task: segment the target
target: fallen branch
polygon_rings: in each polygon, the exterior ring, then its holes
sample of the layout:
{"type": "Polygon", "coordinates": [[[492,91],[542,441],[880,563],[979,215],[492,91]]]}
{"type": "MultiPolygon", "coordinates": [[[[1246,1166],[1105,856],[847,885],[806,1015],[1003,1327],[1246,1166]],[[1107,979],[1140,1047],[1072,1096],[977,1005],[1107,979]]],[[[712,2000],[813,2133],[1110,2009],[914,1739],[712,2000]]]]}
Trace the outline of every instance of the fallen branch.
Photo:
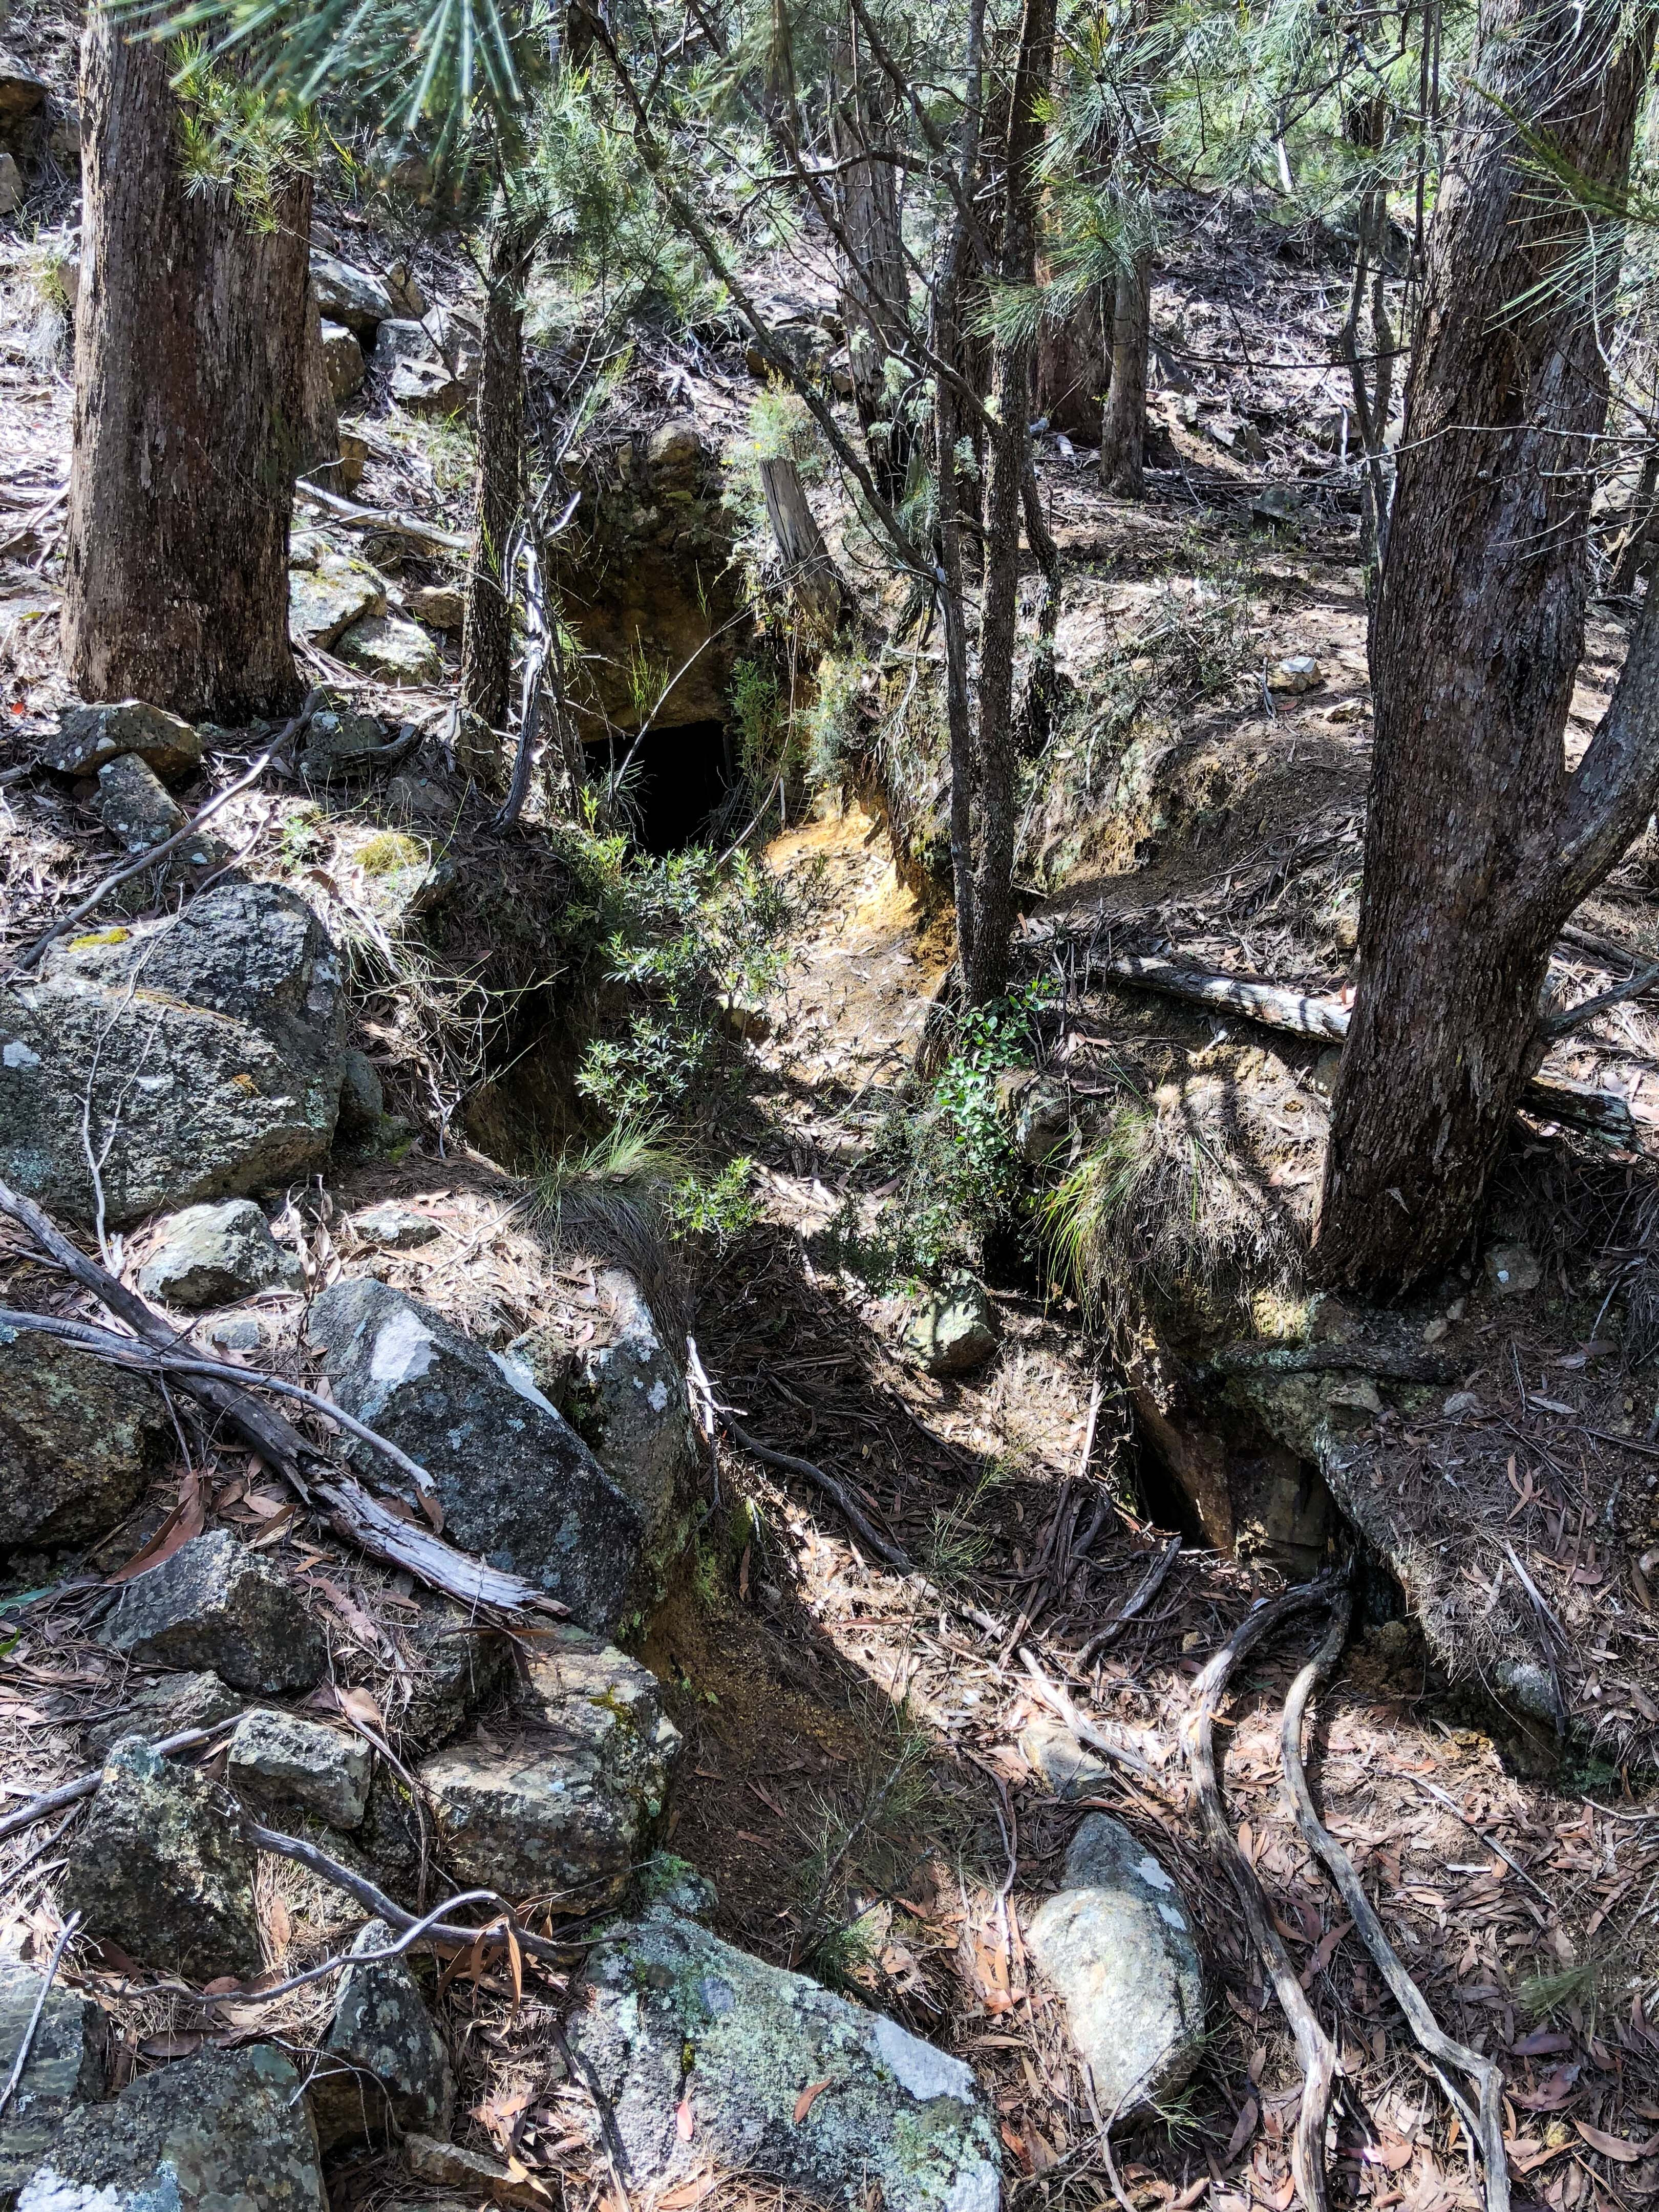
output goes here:
{"type": "Polygon", "coordinates": [[[404,511],[384,511],[364,506],[313,483],[309,478],[302,477],[296,482],[296,495],[314,501],[335,517],[349,524],[372,527],[447,550],[469,552],[474,541],[471,532],[447,532],[404,511]]]}
{"type": "MultiPolygon", "coordinates": [[[[133,1332],[138,1342],[52,1316],[25,1316],[25,1324],[54,1334],[74,1332],[88,1350],[131,1366],[143,1364],[136,1355],[148,1346],[194,1397],[228,1419],[252,1448],[293,1486],[304,1504],[322,1503],[333,1526],[369,1555],[407,1570],[431,1586],[468,1603],[520,1611],[530,1607],[561,1613],[565,1609],[532,1583],[458,1551],[431,1531],[401,1519],[353,1478],[336,1472],[313,1489],[307,1462],[330,1467],[325,1455],[305,1439],[283,1416],[259,1403],[247,1387],[248,1371],[208,1358],[59,1231],[39,1206],[0,1181],[0,1212],[19,1223],[40,1247],[133,1332]]],[[[338,1407],[322,1403],[331,1419],[341,1419],[338,1407]]],[[[370,1431],[371,1439],[395,1451],[370,1431]]]]}
{"type": "Polygon", "coordinates": [[[156,866],[195,837],[204,823],[258,779],[283,750],[290,745],[324,704],[324,695],[315,690],[308,694],[297,714],[283,729],[274,741],[245,773],[205,802],[184,828],[158,845],[149,848],[104,878],[88,897],[54,923],[18,956],[12,971],[14,976],[33,968],[53,942],[95,913],[114,890],[131,879],[156,866]]]}
{"type": "MultiPolygon", "coordinates": [[[[1346,1037],[1351,1011],[1340,1002],[1157,957],[1123,954],[1107,961],[1105,970],[1116,981],[1190,1003],[1231,1009],[1267,1027],[1338,1042],[1346,1037]]],[[[1518,1102],[1520,1109],[1539,1119],[1563,1123],[1607,1137],[1630,1149],[1636,1145],[1636,1123],[1627,1101],[1618,1095],[1565,1080],[1533,1078],[1524,1085],[1518,1102]]]]}
{"type": "Polygon", "coordinates": [[[1557,1008],[1542,1017],[1538,1024],[1540,1034],[1552,1040],[1558,1039],[1621,1003],[1638,996],[1659,981],[1659,963],[1638,967],[1632,975],[1597,994],[1574,1006],[1557,1008]]]}
{"type": "Polygon", "coordinates": [[[3,2115],[22,2080],[48,1997],[66,1948],[80,1924],[82,1916],[78,1911],[71,1913],[59,1932],[12,2066],[3,2087],[0,2087],[0,2118],[3,2115]]]}
{"type": "Polygon", "coordinates": [[[1078,1710],[1063,1686],[1048,1680],[1029,1649],[1022,1646],[1019,1656],[1036,1692],[1079,1739],[1111,1759],[1148,1780],[1157,1781],[1153,1770],[1139,1757],[1111,1741],[1078,1710]]]}
{"type": "MultiPolygon", "coordinates": [[[[417,1925],[416,1917],[399,1906],[366,1876],[360,1875],[310,1841],[268,1828],[246,1815],[240,1824],[242,1835],[253,1847],[294,1861],[349,1896],[397,1931],[404,1934],[417,1925]]],[[[492,1891],[469,1892],[469,1899],[498,1905],[525,1953],[550,1962],[559,1963],[570,1948],[531,1934],[516,1921],[511,1904],[492,1891]]],[[[428,1923],[422,1932],[433,1940],[459,1945],[471,1945],[487,1929],[480,1926],[441,1922],[428,1923]]]]}
{"type": "Polygon", "coordinates": [[[1085,1667],[1113,1640],[1124,1626],[1143,1612],[1163,1585],[1182,1549],[1182,1540],[1178,1534],[1172,1538],[1117,1615],[1089,1639],[1076,1655],[1073,1663],[1080,1668],[1085,1667]]]}
{"type": "Polygon", "coordinates": [[[1317,1583],[1296,1588],[1255,1607],[1206,1666],[1194,1684],[1193,1705],[1184,1725],[1195,1806],[1213,1856],[1224,1866],[1232,1881],[1250,1937],[1267,1970],[1293,2035],[1305,2077],[1291,2153],[1292,2174],[1307,2212],[1328,2212],[1324,2140],[1337,2072],[1337,2051],[1309,2003],[1281,1937],[1277,1933],[1260,1879],[1237,1844],[1227,1818],[1217,1776],[1212,1743],[1215,1716],[1234,1669],[1248,1652],[1291,1616],[1332,1603],[1330,1585],[1317,1583]]]}
{"type": "Polygon", "coordinates": [[[1439,2069],[1452,2068],[1479,2086],[1479,2120],[1449,2081],[1446,2086],[1472,2135],[1480,2141],[1486,2178],[1486,2212],[1509,2212],[1510,2186],[1504,2136],[1502,2075],[1497,2063],[1445,2033],[1389,1940],[1347,1853],[1319,1820],[1309,1789],[1301,1750],[1303,1724],[1310,1697],[1330,1678],[1346,1640],[1352,1612],[1352,1595],[1344,1589],[1334,1600],[1331,1626],[1321,1649],[1298,1674],[1285,1701],[1280,1735],[1286,1792],[1304,1839],[1325,1866],[1358,1932],[1419,2044],[1439,2069]]]}
{"type": "MultiPolygon", "coordinates": [[[[443,1929],[447,1915],[464,1905],[477,1902],[499,1902],[494,1892],[473,1889],[448,1898],[418,1921],[413,1922],[390,1947],[375,1951],[336,1954],[305,1971],[271,1985],[210,1996],[194,1996],[195,2002],[210,2008],[226,2004],[243,2005],[271,2002],[340,1970],[380,1964],[402,1957],[416,1942],[427,1937],[440,1942],[449,1940],[443,1929]]],[[[469,1940],[476,1940],[481,1930],[471,1929],[469,1940]]]]}
{"type": "MultiPolygon", "coordinates": [[[[23,1830],[54,1812],[96,1795],[102,1778],[100,1769],[45,1792],[0,1820],[0,1841],[23,1830]]],[[[150,1748],[161,1756],[200,1747],[226,1735],[241,1717],[237,1715],[210,1728],[198,1728],[179,1733],[156,1741],[150,1748]]]]}

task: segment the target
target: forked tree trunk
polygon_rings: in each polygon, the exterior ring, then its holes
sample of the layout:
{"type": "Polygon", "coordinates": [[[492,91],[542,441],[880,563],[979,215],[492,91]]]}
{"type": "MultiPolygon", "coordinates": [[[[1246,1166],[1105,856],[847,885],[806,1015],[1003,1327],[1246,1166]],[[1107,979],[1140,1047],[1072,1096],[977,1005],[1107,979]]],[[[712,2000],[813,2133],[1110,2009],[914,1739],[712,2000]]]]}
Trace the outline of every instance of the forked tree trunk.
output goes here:
{"type": "Polygon", "coordinates": [[[535,225],[507,209],[498,212],[490,233],[484,330],[477,406],[478,472],[475,512],[475,541],[468,573],[464,616],[461,682],[463,703],[492,733],[505,731],[512,693],[513,626],[512,545],[522,511],[523,458],[523,295],[539,233],[535,225]]]}
{"type": "Polygon", "coordinates": [[[179,107],[169,87],[168,49],[140,36],[130,44],[100,6],[88,21],[82,59],[84,254],[77,314],[76,379],[64,623],[69,680],[86,698],[137,696],[176,711],[233,723],[291,706],[300,689],[288,635],[288,548],[294,479],[305,458],[306,313],[312,181],[296,174],[280,188],[275,229],[258,234],[219,192],[191,192],[179,163],[179,107]]]}
{"type": "MultiPolygon", "coordinates": [[[[1013,910],[1012,884],[1016,834],[1012,678],[1016,641],[1021,514],[1030,459],[1030,343],[1024,335],[1006,335],[996,344],[992,405],[1000,429],[992,437],[987,508],[987,562],[981,626],[979,769],[980,823],[974,896],[974,940],[965,974],[967,1000],[974,1005],[1000,997],[1006,988],[1013,910]]],[[[1025,0],[1008,129],[1006,203],[1000,273],[1004,285],[1030,287],[1035,280],[1040,198],[1038,168],[1054,41],[1055,0],[1025,0]]]]}
{"type": "Polygon", "coordinates": [[[1151,331],[1152,252],[1142,247],[1117,275],[1113,307],[1111,370],[1103,415],[1100,465],[1103,489],[1119,496],[1140,497],[1144,491],[1147,366],[1151,331]]]}
{"type": "Polygon", "coordinates": [[[1584,224],[1545,186],[1526,139],[1541,133],[1560,160],[1615,200],[1624,191],[1653,37],[1653,16],[1633,17],[1612,0],[1486,0],[1480,52],[1492,58],[1490,94],[1468,94],[1435,222],[1392,512],[1370,644],[1376,720],[1356,1005],[1334,1101],[1318,1249],[1327,1276],[1341,1281],[1407,1280],[1447,1263],[1468,1233],[1527,1074],[1548,951],[1560,925],[1646,819],[1659,777],[1659,597],[1650,596],[1613,701],[1576,775],[1564,766],[1563,732],[1583,644],[1594,448],[1607,414],[1607,373],[1597,336],[1618,273],[1619,237],[1602,226],[1593,289],[1577,266],[1584,224]]]}

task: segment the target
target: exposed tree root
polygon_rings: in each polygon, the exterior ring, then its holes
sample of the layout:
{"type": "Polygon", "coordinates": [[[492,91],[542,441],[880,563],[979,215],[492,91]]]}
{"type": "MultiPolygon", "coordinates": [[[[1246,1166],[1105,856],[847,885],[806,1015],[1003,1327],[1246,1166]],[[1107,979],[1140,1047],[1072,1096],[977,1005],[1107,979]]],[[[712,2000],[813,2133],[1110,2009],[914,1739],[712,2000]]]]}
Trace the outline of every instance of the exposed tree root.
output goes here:
{"type": "Polygon", "coordinates": [[[1123,1627],[1145,1611],[1163,1585],[1182,1549],[1182,1540],[1178,1534],[1171,1538],[1145,1577],[1114,1619],[1091,1637],[1076,1655],[1073,1664],[1080,1668],[1087,1667],[1115,1638],[1123,1627]]]}
{"type": "Polygon", "coordinates": [[[1215,1767],[1213,1740],[1214,1717],[1233,1671],[1246,1654],[1290,1617],[1334,1603],[1333,1586],[1327,1581],[1292,1589],[1253,1611],[1198,1676],[1185,1729],[1195,1808],[1215,1858],[1225,1867],[1233,1884],[1249,1935],[1269,1973],[1294,2037],[1305,2079],[1291,2152],[1291,2166],[1297,2189],[1309,2212],[1329,2212],[1323,2147],[1339,2064],[1335,2048],[1313,2011],[1273,1919],[1260,1880],[1237,1843],[1225,1813],[1215,1767]]]}
{"type": "Polygon", "coordinates": [[[1333,1674],[1348,1631],[1352,1599],[1345,1589],[1334,1599],[1331,1626],[1319,1650],[1298,1674],[1284,1705],[1281,1745],[1286,1791],[1301,1834],[1330,1875],[1357,1930],[1420,2045],[1440,2069],[1453,2068],[1479,2086],[1478,2122],[1450,2081],[1444,2084],[1480,2148],[1485,2167],[1486,2212],[1510,2212],[1510,2183],[1504,2144],[1501,2073],[1497,2063],[1449,2037],[1437,2022],[1424,1996],[1391,1945],[1347,1854],[1317,1817],[1308,1785],[1301,1750],[1303,1723],[1310,1698],[1333,1674]]]}

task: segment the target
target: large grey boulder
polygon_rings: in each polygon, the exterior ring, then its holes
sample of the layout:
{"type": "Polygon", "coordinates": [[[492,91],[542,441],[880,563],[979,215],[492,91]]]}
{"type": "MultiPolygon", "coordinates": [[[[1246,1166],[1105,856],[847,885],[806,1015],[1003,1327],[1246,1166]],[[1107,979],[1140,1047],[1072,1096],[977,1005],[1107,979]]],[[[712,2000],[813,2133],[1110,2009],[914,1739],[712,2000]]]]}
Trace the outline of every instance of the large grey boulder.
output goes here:
{"type": "MultiPolygon", "coordinates": [[[[454,2113],[455,2086],[447,2051],[427,2009],[405,1957],[349,1966],[342,1976],[337,2002],[308,2092],[317,2132],[325,2152],[356,2138],[382,2139],[391,2131],[446,2137],[454,2113]]],[[[353,1945],[353,1957],[391,1948],[397,1938],[384,1921],[370,1920],[353,1945]]]]}
{"type": "Polygon", "coordinates": [[[384,609],[386,600],[386,580],[368,563],[339,550],[317,534],[307,533],[295,539],[289,555],[289,631],[319,647],[330,647],[350,625],[384,609]]]}
{"type": "Polygon", "coordinates": [[[653,1549],[665,1549],[680,1517],[676,1510],[696,1471],[696,1450],[684,1366],[667,1346],[644,1293],[631,1272],[612,1267],[600,1272],[596,1284],[609,1316],[603,1341],[576,1354],[576,1387],[587,1404],[584,1424],[602,1467],[641,1507],[653,1549]]]}
{"type": "Polygon", "coordinates": [[[222,1305],[272,1286],[293,1287],[303,1283],[303,1268],[297,1255],[277,1243],[259,1206],[247,1198],[185,1208],[165,1223],[160,1240],[138,1273],[138,1287],[149,1297],[188,1310],[222,1305]]]}
{"type": "Polygon", "coordinates": [[[228,1746],[228,1780],[240,1796],[312,1812],[331,1826],[346,1832],[360,1826],[367,1811],[372,1764],[369,1747],[361,1737],[284,1711],[259,1708],[242,1715],[228,1746]]]}
{"type": "Polygon", "coordinates": [[[137,1504],[163,1463],[172,1437],[163,1403],[152,1384],[58,1339],[0,1324],[0,1549],[26,1546],[46,1547],[91,1540],[114,1528],[137,1504]]]}
{"type": "Polygon", "coordinates": [[[396,310],[386,287],[377,276],[314,246],[310,253],[310,274],[320,314],[327,320],[342,325],[360,337],[372,339],[378,325],[392,317],[396,310]]]}
{"type": "Polygon", "coordinates": [[[266,1559],[222,1528],[192,1538],[166,1559],[127,1583],[101,1632],[106,1644],[141,1663],[192,1669],[210,1668],[234,1687],[270,1694],[311,1688],[327,1664],[325,1641],[294,1586],[266,1559]]]}
{"type": "Polygon", "coordinates": [[[70,707],[61,714],[58,730],[44,744],[40,757],[45,765],[63,774],[89,777],[121,754],[137,755],[164,781],[187,781],[202,767],[203,746],[197,730],[179,717],[137,699],[115,703],[70,707]]]}
{"type": "Polygon", "coordinates": [[[169,1674],[150,1681],[139,1680],[116,1712],[84,1729],[82,1740],[89,1756],[100,1763],[116,1742],[131,1735],[152,1744],[191,1729],[211,1728],[236,1718],[243,1710],[245,1699],[210,1671],[169,1674]]]}
{"type": "Polygon", "coordinates": [[[94,1144],[107,1150],[101,1171],[107,1223],[117,1227],[159,1208],[241,1193],[321,1162],[334,1135],[341,1082],[341,966],[335,947],[313,910],[289,890],[268,884],[225,882],[205,891],[176,916],[106,928],[60,944],[46,954],[40,977],[0,989],[0,1176],[57,1212],[90,1220],[95,1204],[82,1127],[88,1092],[94,1144]]]}
{"type": "Polygon", "coordinates": [[[1172,1878],[1152,1853],[1115,1819],[1092,1813],[1081,1824],[1066,1856],[1063,1888],[1036,1910],[1026,1926],[1027,1949],[1064,2002],[1073,2046],[1092,2077],[1096,2101],[1103,2115],[1140,2113],[1185,2085],[1200,2053],[1205,2013],[1202,1973],[1188,1910],[1172,1878]]]}
{"type": "MultiPolygon", "coordinates": [[[[101,2098],[105,2088],[105,2019],[98,2004],[55,1984],[47,1993],[21,2077],[0,2121],[0,2212],[9,2212],[17,2191],[48,2151],[75,2106],[101,2098]]],[[[42,1977],[25,1966],[0,1962],[0,2083],[9,2081],[41,1992],[42,1977]]]]}
{"type": "MultiPolygon", "coordinates": [[[[638,1509],[611,1480],[562,1416],[514,1370],[451,1328],[430,1309],[369,1277],[340,1280],[318,1298],[307,1321],[310,1341],[322,1351],[328,1382],[339,1405],[425,1466],[435,1479],[449,1541],[527,1577],[564,1602],[584,1626],[608,1629],[626,1610],[639,1574],[643,1524],[638,1509]]],[[[348,1438],[347,1458],[368,1467],[370,1448],[348,1438]]],[[[388,1477],[383,1459],[372,1462],[377,1481],[388,1477]]]]}
{"type": "Polygon", "coordinates": [[[136,2079],[112,2104],[82,2107],[70,2116],[45,2160],[21,2190],[17,2212],[327,2212],[318,2145],[295,2070],[282,2052],[268,2045],[208,2051],[136,2079]]]}
{"type": "Polygon", "coordinates": [[[442,654],[430,634],[419,624],[386,609],[364,617],[339,635],[334,648],[342,660],[386,684],[394,686],[420,686],[437,682],[443,672],[442,654]]]}
{"type": "Polygon", "coordinates": [[[241,1836],[221,1791],[195,1771],[167,1760],[137,1736],[119,1740],[108,1754],[89,1814],[76,1838],[61,1885],[66,1908],[82,1911],[88,1936],[112,1939],[144,1965],[200,1983],[227,1973],[257,1973],[263,1961],[253,1891],[255,1854],[241,1836]]]}
{"type": "Polygon", "coordinates": [[[427,1759],[417,1771],[442,1839],[445,1858],[465,1883],[493,1888],[514,1899],[551,1895],[589,1911],[620,1897],[664,1805],[680,1735],[662,1711],[659,1686],[647,1670],[592,1634],[561,1627],[527,1662],[531,1683],[520,1705],[520,1732],[501,1747],[479,1741],[458,1743],[427,1759]]]}
{"type": "Polygon", "coordinates": [[[981,1284],[966,1273],[953,1278],[943,1289],[925,1295],[906,1326],[906,1346],[930,1374],[944,1378],[969,1372],[983,1363],[997,1347],[1000,1337],[995,1316],[981,1284]]]}
{"type": "Polygon", "coordinates": [[[865,2204],[877,2187],[887,2212],[997,2212],[1000,2183],[995,2131],[970,2069],[885,2018],[731,1947],[696,1923],[664,1912],[612,1928],[592,1954],[569,2019],[569,2039],[610,2102],[638,2185],[650,2188],[690,2177],[710,2162],[783,2183],[832,2203],[865,2204]],[[676,2119],[683,2100],[693,2122],[688,2142],[676,2119]],[[821,2083],[806,2110],[797,2117],[805,2092],[821,2083]]]}

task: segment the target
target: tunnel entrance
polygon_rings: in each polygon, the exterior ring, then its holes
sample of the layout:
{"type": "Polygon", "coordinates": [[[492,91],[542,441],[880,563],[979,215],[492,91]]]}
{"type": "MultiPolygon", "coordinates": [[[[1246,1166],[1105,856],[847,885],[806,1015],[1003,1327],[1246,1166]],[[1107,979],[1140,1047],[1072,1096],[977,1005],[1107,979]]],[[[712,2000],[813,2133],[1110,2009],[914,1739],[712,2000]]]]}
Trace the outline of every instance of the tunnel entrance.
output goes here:
{"type": "MultiPolygon", "coordinates": [[[[624,798],[635,842],[642,850],[658,856],[682,849],[710,834],[710,823],[730,794],[734,779],[728,733],[723,721],[709,720],[648,730],[635,748],[624,798]]],[[[590,766],[602,774],[627,757],[635,740],[620,734],[587,746],[590,766]]]]}

